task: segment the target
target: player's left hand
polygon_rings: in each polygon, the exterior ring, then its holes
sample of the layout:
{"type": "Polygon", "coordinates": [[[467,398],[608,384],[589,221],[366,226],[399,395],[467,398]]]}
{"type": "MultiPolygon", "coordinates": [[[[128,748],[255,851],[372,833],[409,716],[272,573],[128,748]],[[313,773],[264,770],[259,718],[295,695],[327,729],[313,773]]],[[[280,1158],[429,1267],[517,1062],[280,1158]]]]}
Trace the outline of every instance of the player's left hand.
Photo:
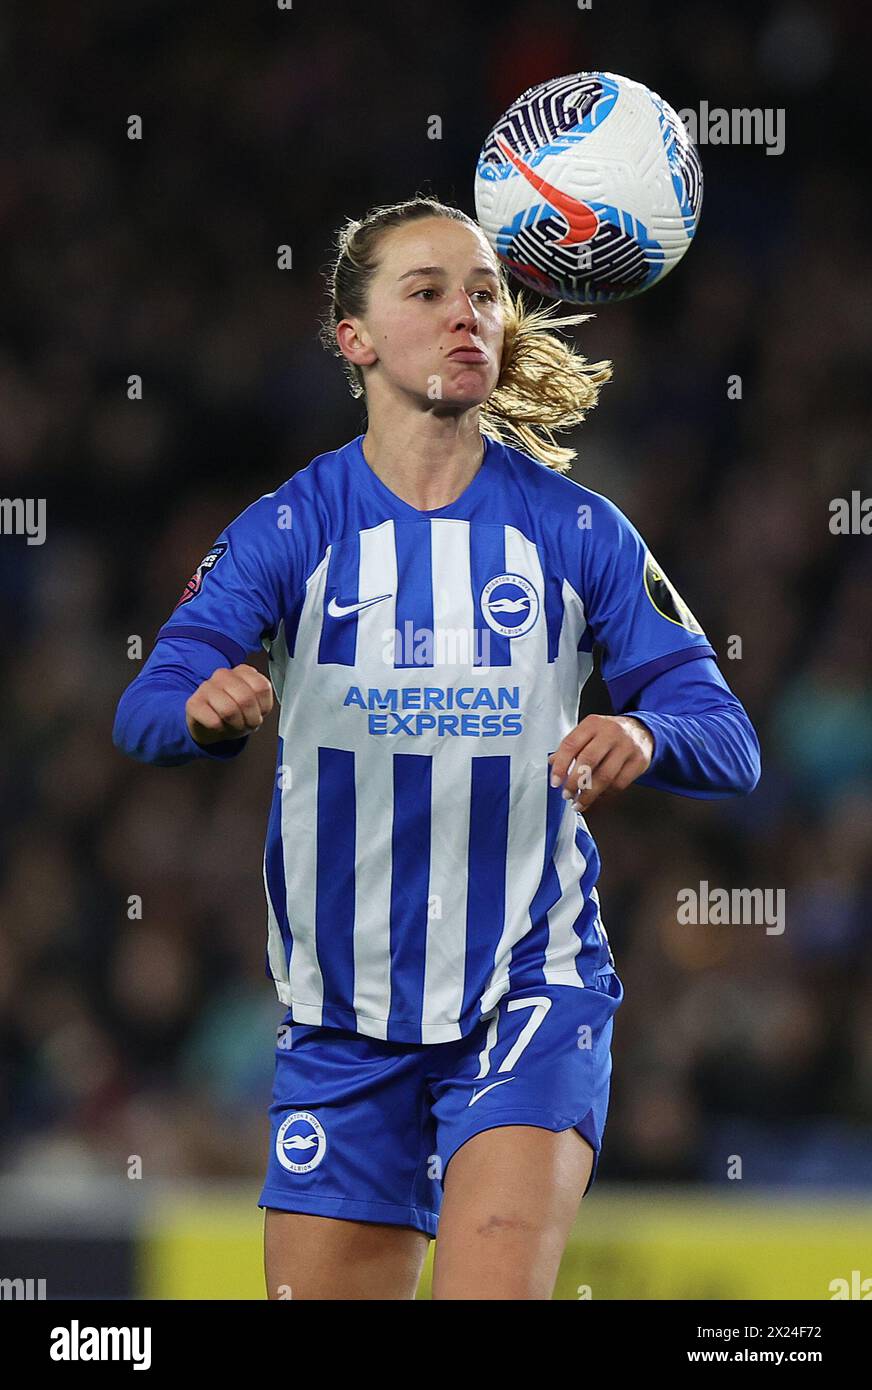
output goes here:
{"type": "Polygon", "coordinates": [[[652,760],[654,749],[653,735],[641,722],[629,716],[608,716],[593,714],[585,717],[564,739],[548,760],[551,764],[551,786],[565,782],[564,797],[573,802],[575,809],[583,813],[608,789],[612,791],[623,790],[646,771],[652,760]]]}

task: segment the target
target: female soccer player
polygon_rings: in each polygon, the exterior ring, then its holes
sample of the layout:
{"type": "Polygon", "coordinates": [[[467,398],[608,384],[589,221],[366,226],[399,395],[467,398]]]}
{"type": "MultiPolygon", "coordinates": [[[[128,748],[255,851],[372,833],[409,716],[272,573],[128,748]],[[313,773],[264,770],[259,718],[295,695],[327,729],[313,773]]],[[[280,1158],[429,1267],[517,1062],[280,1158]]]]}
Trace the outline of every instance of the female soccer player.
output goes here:
{"type": "Polygon", "coordinates": [[[608,1105],[612,1018],[624,995],[598,908],[599,855],[582,816],[600,796],[635,783],[704,798],[751,791],[759,776],[759,744],[743,709],[721,677],[704,634],[627,519],[609,500],[562,475],[575,453],[556,444],[552,430],[580,423],[610,374],[547,330],[556,320],[514,298],[481,229],[460,210],[421,196],[347,224],[340,232],[324,339],[343,358],[354,395],[365,397],[367,433],[320,456],[229,524],[196,570],[141,673],[119,701],[114,741],[131,756],[160,765],[237,756],[279,699],[277,775],[264,852],[269,972],[287,1012],[278,1032],[269,1162],[263,1193],[267,1297],[350,1299],[412,1298],[438,1223],[432,1296],[457,1299],[549,1299],[580,1201],[594,1179],[608,1105]],[[596,641],[616,714],[576,720],[596,641]],[[261,643],[269,655],[271,683],[245,661],[261,643]]]}

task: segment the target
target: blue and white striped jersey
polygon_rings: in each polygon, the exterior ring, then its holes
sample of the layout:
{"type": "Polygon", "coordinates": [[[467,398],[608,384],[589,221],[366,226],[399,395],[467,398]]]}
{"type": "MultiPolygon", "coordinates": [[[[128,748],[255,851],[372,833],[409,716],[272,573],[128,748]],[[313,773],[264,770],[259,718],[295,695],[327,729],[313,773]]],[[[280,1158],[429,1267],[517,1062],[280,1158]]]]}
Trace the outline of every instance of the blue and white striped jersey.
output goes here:
{"type": "Polygon", "coordinates": [[[263,862],[268,914],[268,973],[296,1022],[352,1030],[388,1041],[438,1043],[463,1037],[507,990],[546,983],[585,988],[614,964],[598,908],[598,851],[583,819],[549,782],[548,756],[578,721],[580,691],[591,670],[593,641],[602,644],[604,679],[621,703],[653,674],[712,651],[702,631],[623,514],[606,498],[487,436],[481,469],[457,501],[431,512],[418,511],[391,492],[368,466],[360,437],[318,457],[282,486],[249,506],[218,538],[158,636],[199,637],[237,664],[262,643],[280,707],[277,770],[263,862]]]}

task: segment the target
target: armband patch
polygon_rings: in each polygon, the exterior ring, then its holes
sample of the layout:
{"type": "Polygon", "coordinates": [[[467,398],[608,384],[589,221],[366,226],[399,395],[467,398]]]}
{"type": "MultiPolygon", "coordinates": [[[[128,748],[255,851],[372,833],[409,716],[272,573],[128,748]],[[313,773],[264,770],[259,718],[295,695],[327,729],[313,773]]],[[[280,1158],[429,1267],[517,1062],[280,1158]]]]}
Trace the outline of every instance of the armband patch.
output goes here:
{"type": "Polygon", "coordinates": [[[692,612],[651,555],[647,552],[644,573],[645,590],[652,605],[661,616],[690,632],[696,634],[702,634],[703,630],[692,612]]]}
{"type": "Polygon", "coordinates": [[[174,610],[192,600],[201,590],[205,577],[217,564],[227,551],[229,543],[221,542],[215,544],[202,560],[185,586],[178,600],[174,610]]]}

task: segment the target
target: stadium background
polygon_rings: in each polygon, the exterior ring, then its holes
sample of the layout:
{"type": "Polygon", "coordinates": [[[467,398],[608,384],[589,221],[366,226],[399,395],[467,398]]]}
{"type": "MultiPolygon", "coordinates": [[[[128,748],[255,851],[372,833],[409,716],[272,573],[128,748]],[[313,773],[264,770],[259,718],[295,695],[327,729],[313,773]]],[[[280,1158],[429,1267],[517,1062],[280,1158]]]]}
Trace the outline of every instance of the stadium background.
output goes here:
{"type": "MultiPolygon", "coordinates": [[[[265,920],[260,867],[274,751],[256,740],[235,765],[158,770],[129,763],[110,744],[114,705],[140,664],[126,656],[132,634],[148,649],[189,574],[227,520],[311,459],[366,428],[338,365],[316,343],[330,243],[341,219],[424,188],[471,211],[474,156],[493,120],[524,87],[559,73],[598,66],[645,81],[674,105],[785,108],[786,152],[774,158],[761,146],[700,146],[706,181],[701,228],[685,263],[653,294],[599,311],[577,338],[590,358],[611,357],[616,373],[589,422],[567,439],[581,451],[571,476],[613,498],[630,516],[708,631],[762,738],[764,777],[751,798],[708,804],[637,789],[590,813],[604,862],[600,897],[627,998],[616,1020],[612,1103],[598,1185],[583,1207],[556,1296],[592,1283],[594,1297],[828,1297],[828,1281],[868,1262],[872,1143],[872,681],[872,540],[829,532],[830,499],[872,494],[867,370],[872,326],[863,177],[869,14],[861,5],[640,3],[462,5],[242,5],[96,2],[11,8],[0,22],[0,283],[0,493],[48,500],[45,545],[0,536],[4,734],[0,759],[0,1275],[48,1276],[49,1294],[261,1297],[259,1196],[278,1004],[263,972],[265,920]],[[785,888],[788,928],[677,926],[676,891],[699,885],[785,888]],[[127,400],[129,374],[142,374],[144,400],[127,400]],[[276,269],[276,247],[291,244],[293,270],[276,269]],[[130,114],[142,115],[143,140],[126,139],[130,114]],[[728,1156],[743,1158],[742,1182],[727,1179],[728,1156]],[[128,920],[129,895],[142,896],[143,920],[128,920]],[[741,375],[742,400],[727,399],[729,375],[741,375]],[[142,1180],[127,1179],[129,1156],[142,1156],[142,1180]],[[427,139],[430,115],[442,116],[442,139],[427,139]],[[742,637],[742,659],[725,659],[732,635],[742,637]]],[[[591,685],[583,709],[608,709],[602,686],[591,685]]]]}

